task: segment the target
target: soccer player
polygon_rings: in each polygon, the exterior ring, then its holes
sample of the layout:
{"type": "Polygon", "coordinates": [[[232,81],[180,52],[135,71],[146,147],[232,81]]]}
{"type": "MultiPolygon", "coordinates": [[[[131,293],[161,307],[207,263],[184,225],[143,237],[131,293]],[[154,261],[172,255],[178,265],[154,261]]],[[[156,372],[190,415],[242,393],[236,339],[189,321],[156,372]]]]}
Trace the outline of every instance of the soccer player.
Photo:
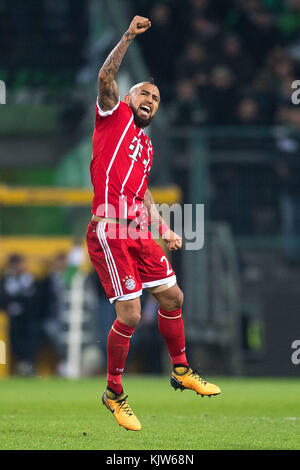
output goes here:
{"type": "Polygon", "coordinates": [[[148,228],[148,223],[155,224],[166,245],[169,250],[179,250],[182,245],[182,239],[171,230],[160,216],[150,192],[147,188],[149,174],[152,164],[153,148],[150,140],[144,131],[156,114],[160,101],[160,94],[157,86],[148,81],[135,84],[121,102],[115,77],[127,49],[136,36],[145,32],[152,26],[148,18],[136,16],[118,44],[109,55],[100,70],[98,77],[98,93],[93,141],[93,154],[91,164],[91,177],[94,188],[94,196],[92,210],[93,215],[87,231],[87,244],[90,257],[110,301],[115,306],[116,319],[109,333],[107,344],[107,387],[102,397],[102,402],[113,414],[118,423],[127,429],[136,431],[141,429],[141,425],[128,403],[122,387],[121,379],[129,348],[130,340],[140,319],[140,297],[143,288],[148,289],[158,302],[158,322],[160,331],[166,343],[173,366],[171,385],[176,389],[191,389],[202,395],[218,395],[222,391],[215,385],[208,383],[190,368],[185,352],[185,338],[182,314],[183,294],[176,282],[176,276],[163,250],[155,241],[148,228]]]}

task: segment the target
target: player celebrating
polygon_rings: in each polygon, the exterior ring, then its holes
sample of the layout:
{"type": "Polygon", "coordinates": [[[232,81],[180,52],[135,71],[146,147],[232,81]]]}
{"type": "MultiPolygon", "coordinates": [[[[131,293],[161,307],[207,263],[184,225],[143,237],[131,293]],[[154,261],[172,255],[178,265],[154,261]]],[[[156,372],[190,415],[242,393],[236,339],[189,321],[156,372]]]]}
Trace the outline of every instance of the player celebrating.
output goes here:
{"type": "Polygon", "coordinates": [[[118,44],[109,55],[99,72],[98,81],[99,88],[96,110],[95,127],[93,137],[93,155],[91,163],[91,177],[94,188],[94,195],[92,211],[93,216],[87,231],[87,244],[90,257],[110,301],[115,304],[116,318],[108,337],[107,348],[107,386],[101,401],[113,414],[118,423],[127,429],[140,430],[141,424],[131,409],[122,388],[121,379],[128,353],[130,340],[140,319],[141,306],[139,298],[144,287],[149,290],[158,302],[158,322],[160,331],[166,343],[173,366],[171,385],[176,389],[191,389],[202,395],[218,395],[222,391],[215,385],[208,383],[189,367],[185,352],[185,339],[182,315],[183,294],[176,282],[176,276],[161,247],[156,243],[148,229],[148,222],[155,223],[169,250],[179,250],[183,244],[181,238],[172,231],[161,218],[147,187],[149,174],[152,164],[153,151],[151,142],[143,130],[151,121],[157,112],[160,101],[160,94],[156,85],[147,81],[135,85],[124,98],[124,102],[120,101],[118,89],[115,78],[127,48],[136,36],[145,32],[152,26],[148,18],[136,16],[118,44]]]}

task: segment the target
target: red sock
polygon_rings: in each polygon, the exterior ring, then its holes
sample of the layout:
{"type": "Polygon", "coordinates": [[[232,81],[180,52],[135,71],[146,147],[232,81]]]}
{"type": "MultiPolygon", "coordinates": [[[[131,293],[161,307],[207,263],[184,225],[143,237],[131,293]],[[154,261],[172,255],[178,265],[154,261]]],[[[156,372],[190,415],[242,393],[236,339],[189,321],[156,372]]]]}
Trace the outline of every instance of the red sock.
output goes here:
{"type": "Polygon", "coordinates": [[[122,393],[121,379],[129,349],[130,340],[135,328],[126,325],[116,320],[115,321],[108,336],[107,347],[107,385],[114,393],[118,394],[122,393]]]}
{"type": "Polygon", "coordinates": [[[158,315],[158,322],[160,331],[166,343],[171,359],[173,365],[184,365],[188,366],[188,364],[185,353],[185,341],[184,326],[182,318],[182,310],[181,308],[177,310],[170,312],[165,311],[159,306],[158,315]]]}

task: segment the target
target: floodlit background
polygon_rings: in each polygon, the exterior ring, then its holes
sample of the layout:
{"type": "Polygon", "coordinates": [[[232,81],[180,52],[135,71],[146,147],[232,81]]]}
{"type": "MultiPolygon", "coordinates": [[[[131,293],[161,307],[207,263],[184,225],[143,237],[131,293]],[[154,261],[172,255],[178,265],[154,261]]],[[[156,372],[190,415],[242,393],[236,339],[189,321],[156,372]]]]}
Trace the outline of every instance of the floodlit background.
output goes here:
{"type": "MultiPolygon", "coordinates": [[[[1,356],[0,375],[18,374],[44,376],[56,374],[69,377],[92,376],[106,373],[106,338],[115,315],[88,260],[85,245],[85,232],[89,220],[92,196],[89,169],[97,87],[97,73],[107,55],[119,40],[135,14],[150,17],[153,27],[130,46],[117,77],[121,98],[134,83],[153,76],[161,92],[161,108],[149,131],[154,145],[154,163],[151,186],[156,202],[205,204],[205,242],[203,250],[173,253],[171,260],[185,295],[184,314],[189,361],[207,374],[275,376],[299,375],[300,322],[299,317],[300,291],[300,107],[292,102],[292,83],[300,77],[300,0],[84,0],[0,0],[0,80],[6,84],[6,104],[0,104],[0,337],[1,356]]],[[[134,335],[126,368],[126,372],[161,374],[169,372],[169,360],[157,328],[157,305],[146,292],[142,297],[143,318],[134,335]]]]}

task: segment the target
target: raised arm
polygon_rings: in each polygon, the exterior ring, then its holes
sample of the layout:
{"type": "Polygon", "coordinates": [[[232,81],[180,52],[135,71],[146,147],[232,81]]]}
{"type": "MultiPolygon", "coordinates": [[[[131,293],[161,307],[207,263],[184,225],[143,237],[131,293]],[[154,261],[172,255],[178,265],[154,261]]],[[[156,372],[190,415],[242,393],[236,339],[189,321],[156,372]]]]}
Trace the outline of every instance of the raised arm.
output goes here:
{"type": "Polygon", "coordinates": [[[118,87],[115,78],[121,64],[123,58],[129,46],[135,37],[135,36],[143,33],[149,29],[151,25],[150,19],[138,16],[135,16],[128,29],[122,37],[120,41],[108,56],[100,70],[98,76],[98,102],[101,110],[106,111],[111,110],[118,102],[119,96],[118,87]]]}
{"type": "Polygon", "coordinates": [[[179,250],[182,246],[182,241],[181,237],[171,230],[160,215],[158,210],[156,206],[151,192],[147,188],[144,199],[144,203],[148,211],[149,219],[151,224],[155,226],[159,233],[162,237],[167,246],[170,251],[179,250]]]}

